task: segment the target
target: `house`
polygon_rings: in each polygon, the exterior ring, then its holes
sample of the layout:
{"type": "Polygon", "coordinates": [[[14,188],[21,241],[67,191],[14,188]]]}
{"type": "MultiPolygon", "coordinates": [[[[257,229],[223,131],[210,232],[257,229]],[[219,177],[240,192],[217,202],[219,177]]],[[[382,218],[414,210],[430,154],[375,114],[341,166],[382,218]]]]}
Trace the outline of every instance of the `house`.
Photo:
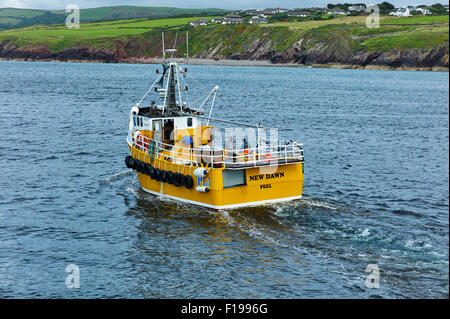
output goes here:
{"type": "Polygon", "coordinates": [[[310,11],[319,13],[322,12],[326,12],[327,10],[327,8],[313,7],[312,7],[308,9],[310,10],[310,11]]]}
{"type": "Polygon", "coordinates": [[[247,9],[249,10],[244,10],[243,13],[254,16],[257,15],[258,15],[263,11],[261,11],[258,9],[247,9]]]}
{"type": "Polygon", "coordinates": [[[329,15],[347,15],[347,12],[344,10],[340,8],[334,8],[330,10],[326,13],[329,15]]]}
{"type": "Polygon", "coordinates": [[[237,15],[234,15],[230,14],[232,15],[227,15],[222,18],[221,23],[224,24],[238,24],[243,22],[243,18],[241,16],[237,15]]]}
{"type": "Polygon", "coordinates": [[[429,9],[423,8],[417,8],[416,11],[423,14],[424,15],[431,14],[431,11],[429,9]]]}
{"type": "Polygon", "coordinates": [[[253,16],[249,21],[250,24],[264,23],[268,23],[268,21],[265,17],[259,16],[253,16]]]}
{"type": "Polygon", "coordinates": [[[407,17],[411,16],[411,14],[408,8],[397,8],[392,12],[388,14],[390,15],[400,17],[407,17]]]}
{"type": "Polygon", "coordinates": [[[206,26],[209,22],[209,20],[207,19],[200,19],[193,21],[189,22],[189,24],[196,27],[197,26],[206,26]]]}
{"type": "Polygon", "coordinates": [[[287,16],[296,17],[306,17],[312,14],[309,12],[291,12],[287,13],[289,15],[287,16]]]}
{"type": "Polygon", "coordinates": [[[348,7],[348,10],[351,11],[365,11],[366,9],[366,5],[362,4],[358,5],[353,5],[348,7]]]}
{"type": "Polygon", "coordinates": [[[262,12],[265,14],[269,14],[273,15],[281,13],[285,13],[289,11],[288,9],[282,8],[267,8],[262,12]]]}

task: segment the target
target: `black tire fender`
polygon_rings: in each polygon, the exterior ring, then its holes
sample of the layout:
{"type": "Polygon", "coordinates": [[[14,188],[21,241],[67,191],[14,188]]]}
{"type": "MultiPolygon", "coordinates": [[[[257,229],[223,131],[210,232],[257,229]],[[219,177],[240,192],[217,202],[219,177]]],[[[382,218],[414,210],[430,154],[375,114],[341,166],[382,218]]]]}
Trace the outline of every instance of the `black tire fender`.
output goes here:
{"type": "Polygon", "coordinates": [[[167,171],[166,174],[166,179],[167,183],[172,184],[174,184],[174,180],[175,174],[171,171],[167,171]]]}
{"type": "Polygon", "coordinates": [[[173,184],[178,187],[183,185],[183,177],[184,177],[183,175],[179,173],[175,173],[174,176],[174,182],[173,184]]]}
{"type": "Polygon", "coordinates": [[[153,169],[153,167],[149,165],[149,174],[151,178],[151,179],[155,179],[156,175],[156,171],[154,167],[153,169]]]}
{"type": "Polygon", "coordinates": [[[189,189],[193,188],[194,184],[194,182],[193,178],[189,175],[185,175],[183,178],[183,185],[188,189],[189,189]]]}
{"type": "Polygon", "coordinates": [[[162,172],[161,170],[156,168],[155,171],[155,180],[160,181],[162,180],[162,172]]]}

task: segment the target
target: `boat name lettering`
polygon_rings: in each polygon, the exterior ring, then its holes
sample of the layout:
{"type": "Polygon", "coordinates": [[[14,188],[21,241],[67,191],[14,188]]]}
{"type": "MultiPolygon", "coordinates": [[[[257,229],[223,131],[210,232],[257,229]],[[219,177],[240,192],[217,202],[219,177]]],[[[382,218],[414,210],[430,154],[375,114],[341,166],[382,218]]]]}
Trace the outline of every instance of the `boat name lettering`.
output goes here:
{"type": "Polygon", "coordinates": [[[265,179],[281,178],[284,177],[284,172],[276,172],[278,173],[267,174],[263,174],[253,175],[249,177],[250,179],[248,180],[253,181],[263,180],[265,176],[265,179]]]}

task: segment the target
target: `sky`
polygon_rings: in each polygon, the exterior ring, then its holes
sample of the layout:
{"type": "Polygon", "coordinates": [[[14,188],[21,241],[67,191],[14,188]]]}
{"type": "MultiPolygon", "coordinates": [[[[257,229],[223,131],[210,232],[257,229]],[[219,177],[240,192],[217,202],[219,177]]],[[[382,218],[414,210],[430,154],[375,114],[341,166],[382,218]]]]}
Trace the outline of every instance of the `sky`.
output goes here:
{"type": "MultiPolygon", "coordinates": [[[[369,4],[381,2],[385,0],[343,0],[339,1],[335,0],[229,0],[225,1],[209,0],[0,0],[0,8],[9,7],[20,8],[43,9],[65,9],[68,4],[76,4],[81,8],[89,8],[107,6],[124,5],[172,7],[189,8],[212,8],[235,9],[262,9],[270,7],[297,8],[317,6],[322,7],[329,3],[357,3],[359,2],[369,4]]],[[[449,0],[392,0],[388,1],[398,7],[410,5],[418,5],[422,4],[429,5],[436,3],[448,4],[449,0]]]]}

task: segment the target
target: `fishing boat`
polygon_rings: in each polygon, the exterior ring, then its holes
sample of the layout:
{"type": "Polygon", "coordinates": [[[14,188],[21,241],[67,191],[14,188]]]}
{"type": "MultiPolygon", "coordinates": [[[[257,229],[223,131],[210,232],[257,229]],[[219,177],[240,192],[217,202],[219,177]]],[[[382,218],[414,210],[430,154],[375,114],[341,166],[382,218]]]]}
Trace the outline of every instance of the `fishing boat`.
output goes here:
{"type": "MultiPolygon", "coordinates": [[[[139,183],[143,191],[159,196],[214,209],[227,209],[268,204],[285,201],[301,199],[302,195],[304,164],[304,155],[301,143],[293,141],[281,141],[268,134],[269,129],[259,124],[242,123],[226,119],[212,117],[216,97],[219,87],[215,85],[202,101],[198,107],[188,104],[188,80],[190,76],[186,67],[181,67],[178,60],[173,58],[176,48],[164,49],[163,41],[163,55],[162,70],[158,70],[156,79],[138,103],[131,108],[127,141],[130,154],[125,159],[125,165],[137,172],[139,183]],[[153,93],[157,98],[146,104],[145,100],[153,93]],[[204,108],[207,103],[211,103],[208,113],[204,108]]],[[[188,62],[187,52],[184,62],[188,62]]]]}

